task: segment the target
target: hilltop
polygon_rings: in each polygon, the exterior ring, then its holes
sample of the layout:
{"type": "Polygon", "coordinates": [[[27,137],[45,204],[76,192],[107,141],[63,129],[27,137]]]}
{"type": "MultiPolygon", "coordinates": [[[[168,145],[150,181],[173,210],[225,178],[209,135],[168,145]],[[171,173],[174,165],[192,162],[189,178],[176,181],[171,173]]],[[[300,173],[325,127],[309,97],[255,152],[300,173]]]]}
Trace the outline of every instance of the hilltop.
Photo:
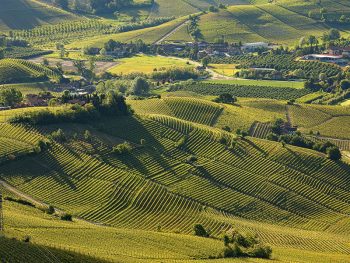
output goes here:
{"type": "Polygon", "coordinates": [[[30,29],[40,25],[56,23],[65,21],[78,19],[78,17],[68,12],[39,2],[35,0],[0,0],[0,30],[4,31],[20,29],[30,29]]]}

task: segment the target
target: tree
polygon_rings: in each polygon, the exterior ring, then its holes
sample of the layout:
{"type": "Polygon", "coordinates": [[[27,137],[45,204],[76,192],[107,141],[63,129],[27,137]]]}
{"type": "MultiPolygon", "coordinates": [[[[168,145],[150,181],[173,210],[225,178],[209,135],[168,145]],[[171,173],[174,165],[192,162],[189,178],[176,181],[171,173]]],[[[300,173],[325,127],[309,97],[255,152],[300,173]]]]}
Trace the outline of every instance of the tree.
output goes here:
{"type": "Polygon", "coordinates": [[[333,29],[330,29],[329,33],[328,33],[330,41],[331,40],[335,40],[340,39],[341,35],[339,30],[334,28],[332,28],[333,29]]]}
{"type": "Polygon", "coordinates": [[[237,98],[231,94],[227,93],[223,93],[225,94],[220,94],[218,98],[214,99],[215,102],[228,104],[232,104],[236,102],[237,102],[237,98]]]}
{"type": "Polygon", "coordinates": [[[0,49],[0,59],[3,59],[5,56],[4,50],[2,49],[0,49]]]}
{"type": "Polygon", "coordinates": [[[196,224],[195,226],[194,224],[194,233],[196,236],[205,237],[209,237],[209,234],[205,228],[200,224],[196,224]]]}
{"type": "Polygon", "coordinates": [[[53,1],[54,5],[55,5],[63,9],[68,9],[69,4],[68,0],[55,0],[53,1]]]}
{"type": "Polygon", "coordinates": [[[138,78],[135,78],[130,89],[130,92],[135,95],[140,95],[147,94],[149,91],[150,87],[148,81],[144,78],[140,77],[136,77],[138,78]]]}
{"type": "Polygon", "coordinates": [[[87,141],[91,141],[92,136],[90,131],[88,130],[87,129],[84,133],[84,139],[87,141]]]}
{"type": "Polygon", "coordinates": [[[333,147],[329,147],[327,150],[327,157],[331,160],[332,160],[336,161],[341,159],[342,157],[342,155],[338,147],[334,146],[333,147]]]}
{"type": "Polygon", "coordinates": [[[207,68],[210,61],[211,60],[207,57],[203,57],[205,58],[202,58],[201,62],[202,62],[203,67],[207,68]]]}
{"type": "Polygon", "coordinates": [[[340,87],[342,90],[346,90],[350,88],[350,81],[346,79],[343,79],[340,83],[340,87]]]}
{"type": "Polygon", "coordinates": [[[22,93],[19,90],[12,88],[9,89],[5,89],[0,91],[0,104],[7,106],[13,107],[17,104],[23,101],[23,97],[22,93]]]}
{"type": "Polygon", "coordinates": [[[299,41],[299,47],[302,48],[304,48],[302,47],[306,45],[306,41],[305,37],[301,37],[299,41]]]}
{"type": "Polygon", "coordinates": [[[311,34],[308,38],[308,41],[307,41],[311,48],[312,50],[313,48],[313,46],[318,44],[318,41],[316,37],[312,35],[311,34]]]}

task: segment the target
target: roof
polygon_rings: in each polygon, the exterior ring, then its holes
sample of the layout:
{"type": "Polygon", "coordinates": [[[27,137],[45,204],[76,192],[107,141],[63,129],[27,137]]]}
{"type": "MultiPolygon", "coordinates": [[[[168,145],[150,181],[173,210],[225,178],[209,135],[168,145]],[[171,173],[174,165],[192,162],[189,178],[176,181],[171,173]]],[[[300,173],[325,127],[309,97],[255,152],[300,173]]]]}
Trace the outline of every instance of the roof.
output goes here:
{"type": "Polygon", "coordinates": [[[247,43],[243,44],[244,48],[246,46],[258,46],[261,45],[259,46],[264,45],[268,45],[268,43],[262,42],[257,42],[253,43],[247,43]]]}
{"type": "Polygon", "coordinates": [[[343,57],[342,55],[338,55],[322,54],[312,54],[304,56],[307,57],[311,56],[315,58],[323,58],[338,59],[342,59],[343,57]]]}

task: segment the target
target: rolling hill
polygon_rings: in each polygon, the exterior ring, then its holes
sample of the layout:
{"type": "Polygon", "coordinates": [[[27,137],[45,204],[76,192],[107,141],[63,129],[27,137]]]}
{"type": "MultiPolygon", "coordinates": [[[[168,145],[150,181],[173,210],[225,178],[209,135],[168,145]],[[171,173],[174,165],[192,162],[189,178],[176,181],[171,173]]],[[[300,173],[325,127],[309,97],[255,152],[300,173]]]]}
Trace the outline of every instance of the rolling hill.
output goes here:
{"type": "Polygon", "coordinates": [[[44,66],[30,62],[25,60],[17,59],[2,59],[0,62],[0,84],[16,83],[48,80],[48,78],[54,78],[59,77],[59,73],[56,72],[44,66]]]}
{"type": "MultiPolygon", "coordinates": [[[[226,231],[232,228],[255,233],[265,242],[272,245],[279,252],[283,248],[305,254],[332,255],[333,259],[340,258],[339,262],[350,255],[349,238],[349,177],[350,167],[344,163],[329,161],[324,155],[314,151],[254,138],[238,139],[232,134],[214,127],[225,114],[235,114],[221,105],[199,99],[173,97],[130,102],[137,115],[102,119],[98,122],[87,124],[55,124],[28,128],[1,123],[0,135],[1,143],[7,145],[0,171],[1,178],[25,193],[82,218],[122,229],[138,229],[144,231],[159,231],[191,234],[194,223],[202,223],[213,235],[220,236],[226,231]],[[15,157],[17,152],[25,152],[58,128],[62,128],[68,139],[65,143],[53,142],[46,151],[5,161],[10,149],[15,157]],[[130,153],[119,155],[112,153],[112,146],[125,141],[130,142],[133,148],[130,153]],[[83,139],[84,130],[89,130],[93,135],[92,140],[83,139]],[[195,161],[189,161],[191,156],[196,156],[195,161]]],[[[247,105],[256,108],[256,116],[272,109],[266,104],[247,100],[247,105]]],[[[283,116],[283,104],[271,108],[283,116]]],[[[46,236],[42,244],[55,242],[46,236]]],[[[277,259],[283,261],[284,256],[277,252],[277,259]]],[[[75,245],[76,252],[83,251],[81,246],[75,245]]]]}
{"type": "Polygon", "coordinates": [[[0,0],[0,31],[4,31],[20,29],[29,29],[45,24],[49,24],[61,22],[68,20],[78,19],[76,18],[78,17],[70,13],[62,10],[39,2],[35,0],[0,0]]]}

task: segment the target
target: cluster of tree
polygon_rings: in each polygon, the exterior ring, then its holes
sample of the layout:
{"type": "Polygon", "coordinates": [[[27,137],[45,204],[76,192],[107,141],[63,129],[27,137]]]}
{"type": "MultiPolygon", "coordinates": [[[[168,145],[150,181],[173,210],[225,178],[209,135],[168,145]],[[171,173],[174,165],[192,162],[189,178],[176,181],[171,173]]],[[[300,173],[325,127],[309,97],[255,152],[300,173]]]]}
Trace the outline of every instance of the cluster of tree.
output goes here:
{"type": "Polygon", "coordinates": [[[232,104],[234,104],[236,101],[237,103],[237,98],[231,94],[227,93],[222,93],[224,94],[221,94],[216,98],[212,101],[219,103],[232,104]]]}
{"type": "MultiPolygon", "coordinates": [[[[116,94],[112,90],[106,94],[96,94],[84,96],[87,102],[84,106],[77,104],[54,111],[47,110],[35,111],[33,112],[29,111],[13,117],[9,121],[12,123],[45,124],[68,122],[87,122],[98,119],[102,116],[107,116],[126,115],[130,113],[124,97],[116,94]]],[[[72,97],[66,92],[62,96],[61,100],[64,102],[72,97]]]]}
{"type": "Polygon", "coordinates": [[[183,68],[171,67],[173,68],[169,68],[162,71],[155,71],[151,74],[151,78],[157,81],[172,81],[181,80],[198,79],[201,77],[206,77],[208,73],[206,72],[199,72],[195,70],[192,68],[183,68]]]}
{"type": "Polygon", "coordinates": [[[321,142],[315,142],[303,136],[300,132],[296,132],[291,134],[286,134],[285,129],[285,122],[281,119],[277,119],[271,127],[272,132],[267,135],[267,139],[274,141],[278,141],[282,143],[283,147],[286,144],[311,149],[327,154],[328,158],[335,161],[340,160],[342,156],[340,149],[332,143],[328,142],[323,143],[321,142]]]}
{"type": "Polygon", "coordinates": [[[113,153],[119,155],[127,154],[131,152],[132,150],[132,146],[129,142],[125,142],[114,146],[112,150],[113,153]]]}
{"type": "Polygon", "coordinates": [[[202,37],[202,35],[198,25],[199,17],[200,16],[194,15],[195,16],[190,15],[189,17],[190,23],[188,26],[188,31],[191,36],[192,37],[196,40],[194,41],[198,41],[198,39],[202,37]]]}
{"type": "Polygon", "coordinates": [[[22,102],[23,101],[23,97],[22,93],[18,90],[13,88],[2,88],[4,89],[0,89],[0,105],[7,107],[13,107],[22,102]]]}
{"type": "Polygon", "coordinates": [[[151,0],[143,2],[135,2],[132,0],[87,0],[85,4],[83,5],[76,0],[74,0],[72,4],[72,9],[73,9],[77,11],[86,12],[95,14],[108,13],[113,13],[118,16],[118,12],[126,8],[135,7],[145,7],[153,5],[154,1],[155,0],[151,0]]]}
{"type": "MultiPolygon", "coordinates": [[[[231,258],[244,257],[259,258],[270,259],[272,255],[272,248],[263,244],[260,239],[256,236],[250,235],[244,235],[235,230],[233,230],[224,235],[223,240],[225,248],[221,254],[216,257],[219,258],[231,258]]],[[[194,227],[194,233],[196,236],[208,238],[211,236],[209,230],[206,230],[204,226],[200,224],[196,224],[194,227]]]]}

